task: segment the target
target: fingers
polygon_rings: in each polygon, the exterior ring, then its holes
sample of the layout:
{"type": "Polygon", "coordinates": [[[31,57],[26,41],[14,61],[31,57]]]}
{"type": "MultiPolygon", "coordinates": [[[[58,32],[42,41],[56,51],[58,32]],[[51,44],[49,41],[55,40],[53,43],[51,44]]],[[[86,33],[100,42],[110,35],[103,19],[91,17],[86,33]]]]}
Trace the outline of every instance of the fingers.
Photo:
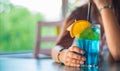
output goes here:
{"type": "Polygon", "coordinates": [[[75,52],[83,54],[85,53],[83,50],[75,46],[72,47],[71,46],[69,50],[75,52]]]}
{"type": "Polygon", "coordinates": [[[70,51],[68,50],[65,55],[64,62],[65,65],[69,66],[78,67],[82,64],[84,64],[84,62],[86,59],[86,58],[77,54],[72,51],[70,51]]]}
{"type": "Polygon", "coordinates": [[[68,57],[71,58],[78,60],[81,60],[85,61],[86,59],[86,58],[75,53],[71,51],[68,51],[67,54],[68,57]]]}
{"type": "Polygon", "coordinates": [[[82,61],[76,59],[70,58],[71,63],[74,64],[84,64],[84,61],[80,60],[82,61]]]}
{"type": "Polygon", "coordinates": [[[79,60],[74,59],[70,58],[68,58],[66,64],[67,66],[71,66],[78,67],[81,65],[79,60]]]}
{"type": "Polygon", "coordinates": [[[75,46],[71,47],[70,48],[66,50],[65,54],[62,56],[65,56],[61,58],[64,59],[62,61],[65,65],[69,66],[78,67],[82,64],[84,64],[84,61],[87,59],[83,56],[79,55],[80,54],[84,54],[85,52],[81,49],[75,46]]]}
{"type": "Polygon", "coordinates": [[[84,61],[82,61],[71,58],[68,57],[66,60],[66,61],[65,65],[70,66],[78,67],[82,64],[84,64],[84,61]]]}

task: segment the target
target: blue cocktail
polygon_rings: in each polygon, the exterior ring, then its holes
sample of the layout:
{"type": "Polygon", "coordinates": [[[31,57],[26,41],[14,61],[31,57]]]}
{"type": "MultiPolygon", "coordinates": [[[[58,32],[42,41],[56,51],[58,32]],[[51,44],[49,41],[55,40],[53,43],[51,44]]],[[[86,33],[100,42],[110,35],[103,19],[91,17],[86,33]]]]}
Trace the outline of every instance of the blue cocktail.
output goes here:
{"type": "Polygon", "coordinates": [[[84,53],[86,54],[82,55],[86,57],[86,61],[85,61],[84,65],[81,66],[85,66],[90,67],[97,66],[99,61],[98,62],[99,56],[99,49],[100,45],[99,47],[100,43],[100,25],[95,25],[93,26],[88,28],[84,31],[81,33],[79,38],[75,38],[75,46],[79,47],[80,48],[86,52],[84,53]]]}

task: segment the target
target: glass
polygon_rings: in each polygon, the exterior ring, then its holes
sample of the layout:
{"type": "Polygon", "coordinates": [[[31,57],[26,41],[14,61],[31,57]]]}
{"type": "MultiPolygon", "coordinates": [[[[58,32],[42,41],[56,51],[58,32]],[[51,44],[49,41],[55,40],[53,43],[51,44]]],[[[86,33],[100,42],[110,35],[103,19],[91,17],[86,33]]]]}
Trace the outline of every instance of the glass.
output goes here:
{"type": "Polygon", "coordinates": [[[86,61],[85,61],[84,65],[81,65],[85,67],[90,67],[97,66],[99,61],[98,62],[99,56],[99,49],[100,45],[99,47],[100,43],[100,25],[96,24],[97,25],[94,24],[93,26],[82,33],[81,32],[80,38],[75,38],[75,45],[81,49],[85,51],[85,54],[81,55],[86,57],[86,61]]]}
{"type": "Polygon", "coordinates": [[[80,68],[80,71],[99,71],[98,67],[90,67],[88,68],[80,68]]]}

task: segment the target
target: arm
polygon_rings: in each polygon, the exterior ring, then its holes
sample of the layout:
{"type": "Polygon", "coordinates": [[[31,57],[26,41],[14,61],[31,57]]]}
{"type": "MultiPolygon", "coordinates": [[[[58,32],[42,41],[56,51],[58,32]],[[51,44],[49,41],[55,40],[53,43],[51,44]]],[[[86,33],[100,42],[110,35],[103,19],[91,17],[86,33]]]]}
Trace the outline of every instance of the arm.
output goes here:
{"type": "Polygon", "coordinates": [[[69,32],[64,30],[66,28],[64,28],[61,35],[60,36],[60,37],[56,45],[52,50],[51,54],[53,59],[57,62],[59,63],[60,62],[64,63],[64,65],[71,66],[79,67],[80,65],[84,63],[85,59],[85,57],[79,55],[73,52],[77,52],[83,54],[84,52],[80,49],[79,48],[74,46],[70,47],[71,46],[73,42],[73,38],[71,38],[69,32]],[[62,48],[66,48],[60,52],[59,52],[62,48]]]}
{"type": "Polygon", "coordinates": [[[51,49],[53,50],[52,51],[51,54],[53,59],[57,62],[59,62],[58,59],[58,54],[60,50],[64,48],[65,49],[69,48],[72,44],[73,42],[73,38],[71,38],[68,31],[66,30],[68,25],[65,23],[67,23],[67,19],[66,18],[65,22],[62,27],[61,32],[59,36],[55,47],[51,49]]]}
{"type": "Polygon", "coordinates": [[[88,6],[82,6],[84,7],[79,7],[77,8],[73,11],[71,13],[65,21],[64,25],[63,26],[62,31],[60,35],[56,45],[52,50],[51,55],[52,53],[52,58],[57,62],[61,61],[59,62],[61,62],[68,66],[73,66],[78,67],[82,64],[83,64],[85,60],[86,60],[84,56],[81,56],[75,53],[75,52],[83,54],[85,52],[79,48],[75,46],[72,46],[71,48],[71,46],[73,42],[73,39],[75,38],[71,38],[69,32],[68,33],[67,29],[75,20],[79,20],[86,19],[87,12],[87,8],[86,7],[88,6]],[[59,50],[63,49],[61,48],[65,48],[63,51],[59,52],[59,50]],[[63,47],[58,47],[58,45],[62,46],[63,47]],[[59,57],[59,60],[58,59],[59,57]]]}
{"type": "MultiPolygon", "coordinates": [[[[104,9],[100,12],[103,23],[103,25],[105,33],[108,46],[110,52],[115,62],[116,61],[120,61],[120,26],[118,22],[117,17],[116,17],[114,12],[112,8],[107,8],[105,9],[104,9]]],[[[106,0],[94,0],[94,2],[95,2],[97,7],[98,7],[99,10],[101,6],[102,7],[106,5],[105,2],[104,1],[106,0]],[[104,3],[102,3],[103,1],[104,3]]],[[[107,0],[109,1],[111,0],[107,0]]]]}
{"type": "Polygon", "coordinates": [[[114,60],[116,61],[120,60],[120,26],[118,24],[117,18],[116,18],[114,13],[113,13],[112,9],[104,9],[101,13],[102,18],[103,22],[103,24],[105,32],[107,42],[110,52],[113,57],[114,60]]]}

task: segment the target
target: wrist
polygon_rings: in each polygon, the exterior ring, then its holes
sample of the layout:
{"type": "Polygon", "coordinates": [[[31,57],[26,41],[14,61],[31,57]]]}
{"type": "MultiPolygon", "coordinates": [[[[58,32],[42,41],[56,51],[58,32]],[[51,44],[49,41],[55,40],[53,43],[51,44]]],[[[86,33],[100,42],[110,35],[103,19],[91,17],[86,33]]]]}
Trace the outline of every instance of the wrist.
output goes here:
{"type": "Polygon", "coordinates": [[[104,5],[106,6],[102,6],[102,7],[98,9],[100,13],[102,10],[108,9],[111,9],[113,7],[110,5],[104,5]]]}
{"type": "Polygon", "coordinates": [[[107,4],[96,4],[96,7],[99,9],[104,6],[109,5],[107,4]]]}
{"type": "Polygon", "coordinates": [[[99,9],[104,6],[109,5],[111,6],[112,4],[113,3],[109,0],[105,1],[107,0],[101,1],[103,0],[94,0],[94,2],[97,8],[99,9]]]}
{"type": "Polygon", "coordinates": [[[67,49],[65,49],[61,51],[59,57],[59,63],[61,64],[62,63],[63,64],[65,59],[65,55],[67,54],[65,54],[67,49]]]}
{"type": "Polygon", "coordinates": [[[63,61],[61,59],[63,51],[65,50],[63,49],[61,49],[58,53],[57,57],[58,61],[58,63],[61,63],[63,61]]]}

